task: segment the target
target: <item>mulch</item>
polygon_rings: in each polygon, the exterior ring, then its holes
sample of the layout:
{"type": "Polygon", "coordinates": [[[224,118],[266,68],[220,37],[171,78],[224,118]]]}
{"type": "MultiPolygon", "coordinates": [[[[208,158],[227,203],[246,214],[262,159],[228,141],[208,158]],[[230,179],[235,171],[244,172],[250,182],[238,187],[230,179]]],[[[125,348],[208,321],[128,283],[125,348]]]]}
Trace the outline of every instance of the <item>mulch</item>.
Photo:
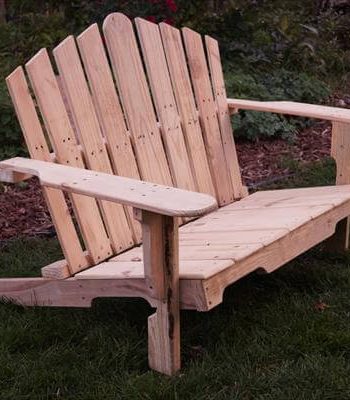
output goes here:
{"type": "MultiPolygon", "coordinates": [[[[331,125],[327,122],[321,122],[299,133],[294,141],[290,143],[283,139],[260,140],[256,142],[238,142],[236,146],[242,172],[243,179],[246,185],[253,187],[269,180],[281,179],[291,174],[291,163],[296,162],[307,163],[319,160],[330,155],[331,125]]],[[[0,241],[4,241],[21,236],[30,236],[53,235],[55,231],[39,185],[37,179],[33,178],[26,182],[14,185],[3,185],[0,191],[0,241]]]]}

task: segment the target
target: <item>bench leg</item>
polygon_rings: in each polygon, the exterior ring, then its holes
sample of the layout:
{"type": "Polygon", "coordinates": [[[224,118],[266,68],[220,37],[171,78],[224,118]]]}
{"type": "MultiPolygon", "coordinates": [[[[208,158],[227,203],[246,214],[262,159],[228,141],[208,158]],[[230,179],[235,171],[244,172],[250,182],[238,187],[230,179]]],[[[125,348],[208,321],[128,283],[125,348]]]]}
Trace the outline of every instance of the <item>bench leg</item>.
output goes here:
{"type": "Polygon", "coordinates": [[[178,220],[174,218],[145,211],[135,210],[135,217],[142,223],[143,253],[146,285],[150,294],[154,301],[157,308],[155,313],[148,318],[148,338],[149,364],[152,369],[171,376],[180,369],[180,314],[179,291],[179,261],[178,220]]]}
{"type": "Polygon", "coordinates": [[[180,358],[180,338],[179,307],[175,304],[165,302],[159,305],[157,312],[148,318],[148,348],[149,366],[153,369],[167,375],[172,375],[178,371],[181,365],[180,358]]]}

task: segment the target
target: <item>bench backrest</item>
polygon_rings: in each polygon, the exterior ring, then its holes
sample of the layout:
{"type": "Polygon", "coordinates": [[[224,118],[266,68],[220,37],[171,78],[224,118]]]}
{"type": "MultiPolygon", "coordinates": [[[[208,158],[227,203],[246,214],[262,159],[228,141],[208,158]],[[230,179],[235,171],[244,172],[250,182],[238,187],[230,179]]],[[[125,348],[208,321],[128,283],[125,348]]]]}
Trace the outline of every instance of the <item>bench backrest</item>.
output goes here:
{"type": "MultiPolygon", "coordinates": [[[[206,36],[204,44],[199,34],[186,28],[181,31],[163,23],[157,25],[139,18],[135,19],[135,27],[124,14],[115,13],[108,16],[103,24],[103,37],[95,23],[75,39],[71,35],[53,50],[54,67],[45,48],[41,50],[24,66],[33,92],[29,88],[24,71],[20,66],[6,79],[31,157],[48,161],[53,160],[63,164],[90,169],[206,193],[215,196],[221,206],[242,197],[244,193],[232,133],[218,45],[215,39],[206,36]],[[56,67],[60,78],[54,72],[56,67]]],[[[64,195],[60,190],[45,190],[44,192],[71,274],[133,246],[141,240],[139,223],[133,219],[132,210],[119,205],[71,194],[72,205],[86,250],[80,244],[76,228],[69,213],[64,195]]]]}

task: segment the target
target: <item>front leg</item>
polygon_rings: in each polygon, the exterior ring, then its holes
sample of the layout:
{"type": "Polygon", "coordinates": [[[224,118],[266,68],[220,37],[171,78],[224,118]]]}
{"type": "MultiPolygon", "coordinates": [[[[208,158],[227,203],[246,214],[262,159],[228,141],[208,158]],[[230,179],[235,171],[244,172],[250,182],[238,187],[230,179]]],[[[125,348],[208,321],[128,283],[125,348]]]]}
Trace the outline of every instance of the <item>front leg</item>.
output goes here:
{"type": "MultiPolygon", "coordinates": [[[[350,123],[338,122],[332,121],[332,132],[331,155],[334,159],[336,163],[336,185],[349,185],[350,183],[350,123]]],[[[326,241],[326,248],[331,251],[342,252],[349,250],[349,218],[345,218],[337,224],[335,234],[326,241]]]]}
{"type": "Polygon", "coordinates": [[[142,222],[143,255],[146,283],[151,295],[156,301],[157,306],[156,313],[150,316],[148,320],[148,341],[149,364],[152,369],[168,375],[172,375],[179,370],[181,365],[180,356],[180,318],[179,295],[179,274],[178,223],[176,218],[161,215],[146,211],[137,210],[134,215],[142,222]]]}

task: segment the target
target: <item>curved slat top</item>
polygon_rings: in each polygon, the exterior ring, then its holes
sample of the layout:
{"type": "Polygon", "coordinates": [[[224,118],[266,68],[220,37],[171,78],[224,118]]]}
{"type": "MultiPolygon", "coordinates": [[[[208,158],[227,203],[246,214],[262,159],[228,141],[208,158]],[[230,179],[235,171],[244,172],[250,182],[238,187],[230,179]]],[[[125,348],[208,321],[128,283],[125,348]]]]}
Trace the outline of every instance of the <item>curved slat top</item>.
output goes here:
{"type": "MultiPolygon", "coordinates": [[[[113,169],[116,175],[128,177],[140,180],[140,176],[125,122],[123,113],[116,90],[101,36],[97,24],[93,24],[76,38],[85,70],[90,86],[92,97],[108,150],[113,169]]],[[[138,243],[141,239],[141,230],[139,222],[133,218],[132,210],[129,208],[126,212],[135,237],[138,243]]]]}
{"type": "Polygon", "coordinates": [[[226,165],[232,182],[234,197],[238,199],[244,197],[246,193],[242,185],[242,182],[237,155],[233,135],[233,133],[227,101],[227,96],[218,43],[216,40],[208,36],[205,36],[205,41],[207,50],[207,54],[210,71],[210,75],[217,107],[218,117],[223,145],[226,161],[226,165]]]}
{"type": "MultiPolygon", "coordinates": [[[[41,49],[26,65],[26,69],[50,139],[53,148],[58,161],[65,165],[69,165],[81,168],[85,167],[84,161],[82,157],[74,131],[71,125],[67,111],[46,49],[41,49]]],[[[96,202],[94,199],[73,195],[72,200],[76,216],[78,220],[86,246],[92,259],[96,263],[112,255],[110,241],[106,233],[104,225],[96,202]]]]}
{"type": "Polygon", "coordinates": [[[165,23],[161,23],[159,26],[172,83],[173,88],[182,124],[182,128],[185,136],[193,174],[200,192],[209,194],[215,196],[215,192],[211,175],[204,143],[193,93],[185,55],[182,43],[181,34],[179,30],[165,23]]]}
{"type": "Polygon", "coordinates": [[[193,177],[186,147],[183,133],[173,91],[163,47],[158,25],[137,17],[135,21],[147,71],[155,106],[160,124],[167,155],[175,186],[181,188],[194,191],[197,190],[193,177]]]}
{"type": "MultiPolygon", "coordinates": [[[[73,36],[70,36],[58,45],[53,52],[72,113],[78,133],[84,152],[85,160],[90,169],[111,174],[113,173],[112,168],[103,139],[102,134],[90,93],[73,36]]],[[[126,249],[134,244],[132,236],[125,213],[124,208],[117,204],[102,202],[101,208],[107,230],[114,250],[119,251],[126,249]]]]}
{"type": "Polygon", "coordinates": [[[193,87],[201,121],[203,134],[207,148],[208,158],[215,187],[218,199],[220,205],[228,204],[234,200],[232,183],[226,166],[225,157],[217,114],[216,106],[214,101],[210,78],[201,35],[191,29],[183,28],[182,30],[189,67],[192,79],[193,87]]]}
{"type": "Polygon", "coordinates": [[[126,120],[129,128],[135,151],[140,173],[142,179],[161,184],[172,185],[172,181],[160,134],[148,86],[131,21],[125,15],[118,13],[113,13],[106,18],[103,25],[104,32],[107,46],[125,114],[126,120]]]}

